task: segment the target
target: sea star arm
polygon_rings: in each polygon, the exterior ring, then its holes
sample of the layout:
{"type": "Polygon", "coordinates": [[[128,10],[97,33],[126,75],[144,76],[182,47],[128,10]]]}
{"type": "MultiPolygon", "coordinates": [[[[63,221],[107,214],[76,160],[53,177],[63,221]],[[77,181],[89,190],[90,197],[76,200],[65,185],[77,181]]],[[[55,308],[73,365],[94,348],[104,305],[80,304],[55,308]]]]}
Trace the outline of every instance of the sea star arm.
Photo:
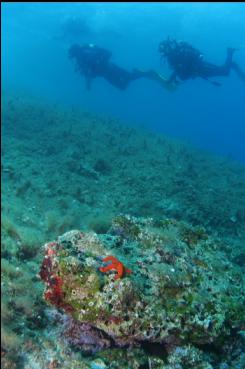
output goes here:
{"type": "Polygon", "coordinates": [[[100,267],[99,270],[104,273],[110,270],[113,270],[117,272],[117,273],[114,278],[117,279],[121,278],[123,277],[125,273],[131,273],[133,272],[129,269],[125,268],[125,267],[122,262],[121,262],[116,258],[115,257],[110,255],[101,260],[104,262],[110,262],[108,261],[112,262],[104,267],[100,267]]]}
{"type": "Polygon", "coordinates": [[[104,267],[100,267],[99,270],[104,273],[105,272],[106,272],[110,270],[117,270],[117,268],[114,264],[110,264],[104,267]]]}
{"type": "Polygon", "coordinates": [[[114,264],[117,264],[119,262],[117,258],[113,256],[108,256],[103,259],[101,260],[104,262],[110,261],[114,264]]]}
{"type": "Polygon", "coordinates": [[[124,272],[124,268],[123,264],[119,262],[116,269],[117,269],[117,276],[116,274],[115,279],[118,279],[123,277],[124,272]]]}

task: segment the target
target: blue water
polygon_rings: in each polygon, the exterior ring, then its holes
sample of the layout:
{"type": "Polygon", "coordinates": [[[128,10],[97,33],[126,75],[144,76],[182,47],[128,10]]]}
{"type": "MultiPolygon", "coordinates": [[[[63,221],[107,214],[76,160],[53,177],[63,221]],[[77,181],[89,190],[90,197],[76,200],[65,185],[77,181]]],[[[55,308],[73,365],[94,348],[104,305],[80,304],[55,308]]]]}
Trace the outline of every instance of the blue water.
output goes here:
{"type": "MultiPolygon", "coordinates": [[[[74,42],[86,43],[90,42],[111,50],[113,55],[112,60],[121,66],[130,69],[134,67],[149,69],[153,68],[168,76],[170,72],[167,65],[161,65],[158,50],[159,42],[169,36],[189,42],[202,51],[208,61],[220,64],[224,62],[227,46],[239,47],[245,44],[245,3],[114,3],[23,3],[2,3],[2,90],[33,95],[66,105],[76,106],[105,115],[118,117],[129,124],[140,124],[173,137],[180,138],[199,147],[245,163],[245,85],[233,72],[229,77],[215,79],[222,83],[222,87],[216,87],[203,80],[193,80],[185,82],[174,94],[166,91],[153,81],[139,80],[132,83],[126,91],[120,91],[102,79],[94,81],[91,91],[87,91],[82,77],[77,73],[67,55],[68,48],[74,42]],[[69,33],[65,27],[73,17],[81,19],[82,28],[69,33]]],[[[235,54],[234,60],[245,70],[245,47],[235,54]]]]}

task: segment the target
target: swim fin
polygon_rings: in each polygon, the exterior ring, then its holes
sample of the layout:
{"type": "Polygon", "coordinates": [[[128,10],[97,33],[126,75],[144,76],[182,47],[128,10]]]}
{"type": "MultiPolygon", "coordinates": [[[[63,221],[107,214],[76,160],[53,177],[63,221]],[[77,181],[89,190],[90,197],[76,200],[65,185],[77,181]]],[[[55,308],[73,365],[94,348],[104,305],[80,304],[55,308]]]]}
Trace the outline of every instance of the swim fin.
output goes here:
{"type": "Polygon", "coordinates": [[[219,82],[215,81],[208,81],[215,86],[219,87],[223,85],[219,82]]]}
{"type": "Polygon", "coordinates": [[[219,82],[215,81],[210,81],[207,77],[203,77],[201,78],[208,82],[212,84],[217,87],[219,87],[223,85],[219,82]]]}

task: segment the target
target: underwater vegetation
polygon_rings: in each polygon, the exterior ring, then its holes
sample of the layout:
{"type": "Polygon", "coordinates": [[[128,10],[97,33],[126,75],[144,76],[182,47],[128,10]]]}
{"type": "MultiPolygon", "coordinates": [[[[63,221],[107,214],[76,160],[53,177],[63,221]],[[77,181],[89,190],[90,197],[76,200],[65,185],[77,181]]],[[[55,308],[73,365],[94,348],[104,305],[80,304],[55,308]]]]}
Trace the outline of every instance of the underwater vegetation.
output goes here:
{"type": "Polygon", "coordinates": [[[85,111],[67,110],[20,96],[5,96],[2,106],[2,218],[1,222],[2,328],[2,367],[7,368],[96,368],[231,369],[244,368],[244,307],[245,213],[245,168],[224,158],[215,157],[163,136],[153,134],[140,128],[127,126],[110,117],[100,117],[85,111]]]}

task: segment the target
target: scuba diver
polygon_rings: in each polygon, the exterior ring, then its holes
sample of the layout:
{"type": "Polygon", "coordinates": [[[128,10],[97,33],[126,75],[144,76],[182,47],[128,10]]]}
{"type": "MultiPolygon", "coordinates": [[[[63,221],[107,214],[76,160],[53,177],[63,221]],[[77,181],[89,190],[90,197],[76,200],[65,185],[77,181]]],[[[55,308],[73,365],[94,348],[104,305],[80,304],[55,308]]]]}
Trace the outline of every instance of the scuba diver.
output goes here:
{"type": "MultiPolygon", "coordinates": [[[[224,64],[220,66],[205,61],[201,52],[193,47],[188,43],[168,38],[167,40],[161,42],[159,46],[159,51],[161,55],[161,58],[166,58],[170,67],[173,71],[168,81],[177,85],[179,84],[178,78],[183,81],[199,77],[205,80],[209,81],[209,78],[220,76],[228,76],[232,68],[241,79],[245,80],[245,76],[238,64],[232,60],[235,49],[233,48],[227,48],[227,56],[224,64]]],[[[214,86],[221,86],[220,82],[210,81],[214,86]]]]}
{"type": "Polygon", "coordinates": [[[146,78],[157,81],[164,87],[169,90],[175,89],[175,87],[162,76],[153,70],[147,71],[143,71],[138,69],[134,69],[130,72],[109,61],[111,57],[111,52],[105,49],[99,47],[92,44],[87,44],[82,46],[75,44],[70,47],[68,52],[70,58],[75,58],[77,69],[85,78],[87,90],[90,90],[92,81],[97,77],[102,77],[108,81],[111,84],[121,90],[125,90],[132,81],[141,78],[146,78]]]}

